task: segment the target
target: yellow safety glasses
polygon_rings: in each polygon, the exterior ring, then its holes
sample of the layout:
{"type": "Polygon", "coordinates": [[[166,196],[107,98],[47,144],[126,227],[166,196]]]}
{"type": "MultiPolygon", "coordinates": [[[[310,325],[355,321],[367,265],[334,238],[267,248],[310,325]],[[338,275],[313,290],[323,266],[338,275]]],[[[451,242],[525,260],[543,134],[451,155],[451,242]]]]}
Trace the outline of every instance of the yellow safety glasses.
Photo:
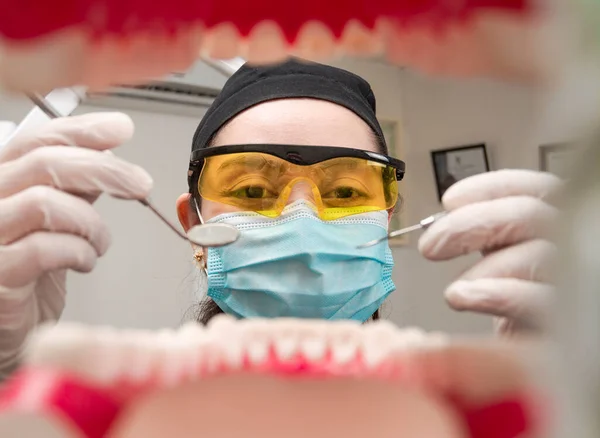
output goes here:
{"type": "Polygon", "coordinates": [[[398,181],[404,177],[405,165],[402,161],[374,152],[340,147],[267,144],[250,144],[215,147],[193,151],[188,180],[191,188],[196,184],[201,198],[233,206],[241,211],[252,211],[268,217],[278,217],[288,203],[303,199],[314,204],[322,220],[333,220],[356,214],[394,208],[398,198],[398,181]]]}

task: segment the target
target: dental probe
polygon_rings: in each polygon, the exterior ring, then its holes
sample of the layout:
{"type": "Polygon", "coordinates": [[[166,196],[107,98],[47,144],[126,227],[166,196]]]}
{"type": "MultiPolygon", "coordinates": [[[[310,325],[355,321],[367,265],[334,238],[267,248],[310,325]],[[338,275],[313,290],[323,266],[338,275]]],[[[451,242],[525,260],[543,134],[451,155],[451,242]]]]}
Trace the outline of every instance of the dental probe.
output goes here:
{"type": "MultiPolygon", "coordinates": [[[[227,245],[236,241],[239,237],[240,233],[238,229],[228,224],[216,223],[205,224],[200,215],[201,225],[193,226],[186,234],[181,231],[167,218],[161,213],[156,208],[149,199],[138,199],[139,202],[150,210],[165,224],[181,238],[195,245],[206,247],[218,247],[227,245]]],[[[52,119],[59,118],[63,116],[43,96],[36,93],[29,93],[28,96],[30,100],[52,119]]],[[[109,150],[104,152],[112,153],[109,150]]]]}
{"type": "Polygon", "coordinates": [[[440,212],[427,217],[419,222],[418,224],[403,228],[399,230],[392,231],[385,236],[381,238],[373,240],[364,244],[358,246],[357,248],[364,248],[373,246],[377,244],[386,240],[391,239],[415,231],[422,229],[426,229],[435,222],[439,219],[447,214],[447,212],[440,212]]]}

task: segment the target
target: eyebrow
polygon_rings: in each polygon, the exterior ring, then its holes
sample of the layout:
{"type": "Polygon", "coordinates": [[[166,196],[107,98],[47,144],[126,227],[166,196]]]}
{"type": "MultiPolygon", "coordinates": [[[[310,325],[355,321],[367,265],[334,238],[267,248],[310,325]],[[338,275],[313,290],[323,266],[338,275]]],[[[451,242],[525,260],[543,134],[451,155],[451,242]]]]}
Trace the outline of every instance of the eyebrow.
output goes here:
{"type": "MultiPolygon", "coordinates": [[[[320,167],[324,169],[328,169],[333,167],[344,166],[348,168],[356,167],[356,165],[359,161],[355,158],[347,157],[337,157],[320,163],[320,167]]],[[[372,161],[364,161],[368,165],[362,167],[370,169],[373,168],[377,168],[386,167],[383,164],[372,161]]]]}
{"type": "Polygon", "coordinates": [[[268,163],[264,157],[256,155],[252,156],[244,155],[246,156],[239,156],[235,158],[227,160],[219,166],[218,170],[223,170],[235,166],[240,166],[251,167],[257,169],[261,168],[268,163]]]}

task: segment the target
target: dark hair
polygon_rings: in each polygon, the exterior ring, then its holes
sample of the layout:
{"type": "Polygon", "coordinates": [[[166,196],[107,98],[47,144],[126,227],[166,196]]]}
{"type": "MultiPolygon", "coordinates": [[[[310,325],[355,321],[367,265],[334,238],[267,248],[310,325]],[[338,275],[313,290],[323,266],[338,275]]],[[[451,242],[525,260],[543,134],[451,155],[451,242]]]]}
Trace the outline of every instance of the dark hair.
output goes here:
{"type": "MultiPolygon", "coordinates": [[[[210,297],[205,297],[199,304],[195,316],[196,321],[204,325],[206,325],[211,319],[217,315],[225,313],[210,297]]],[[[191,181],[190,190],[190,209],[195,212],[195,202],[201,209],[201,198],[198,189],[197,177],[191,181]]],[[[388,155],[388,149],[385,140],[374,133],[373,134],[373,138],[377,146],[378,152],[388,155]]],[[[380,309],[377,309],[370,318],[370,321],[375,321],[380,319],[380,309]]],[[[214,135],[209,143],[206,147],[210,147],[214,145],[214,141],[218,133],[228,124],[225,124],[214,135]]]]}

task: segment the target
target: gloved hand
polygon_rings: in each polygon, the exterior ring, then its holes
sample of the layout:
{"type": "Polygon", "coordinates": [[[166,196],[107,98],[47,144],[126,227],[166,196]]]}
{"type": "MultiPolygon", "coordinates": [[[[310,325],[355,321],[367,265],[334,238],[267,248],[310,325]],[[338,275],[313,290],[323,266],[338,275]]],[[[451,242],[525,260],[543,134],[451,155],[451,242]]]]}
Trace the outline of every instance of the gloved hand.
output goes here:
{"type": "Polygon", "coordinates": [[[535,328],[551,296],[552,259],[555,254],[555,247],[547,238],[558,217],[558,211],[545,200],[561,187],[561,181],[551,174],[524,170],[503,170],[476,175],[457,182],[445,192],[442,201],[445,210],[449,213],[431,226],[419,239],[419,249],[423,256],[431,260],[446,260],[479,250],[484,257],[465,272],[445,290],[445,297],[452,308],[482,313],[496,316],[496,330],[503,334],[513,334],[524,328],[535,328]]]}
{"type": "Polygon", "coordinates": [[[28,333],[35,325],[45,321],[58,319],[64,307],[66,270],[71,269],[80,272],[88,272],[92,270],[98,257],[105,253],[110,243],[109,231],[91,204],[102,192],[123,198],[136,199],[146,197],[152,186],[152,180],[145,171],[114,156],[103,152],[121,144],[133,135],[133,123],[127,115],[116,113],[97,113],[54,120],[37,132],[26,133],[16,137],[0,151],[0,380],[16,367],[21,349],[28,333]]]}

